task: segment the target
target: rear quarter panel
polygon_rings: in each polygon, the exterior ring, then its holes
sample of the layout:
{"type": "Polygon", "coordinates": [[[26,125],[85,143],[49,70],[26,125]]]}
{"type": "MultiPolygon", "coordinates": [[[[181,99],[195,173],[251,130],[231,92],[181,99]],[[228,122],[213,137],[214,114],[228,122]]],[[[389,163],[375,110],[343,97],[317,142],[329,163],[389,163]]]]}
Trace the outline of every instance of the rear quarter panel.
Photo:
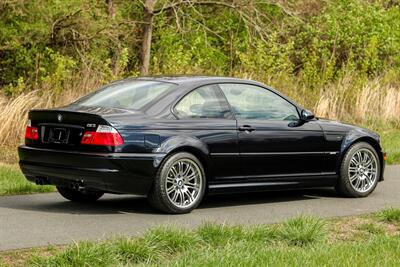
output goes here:
{"type": "Polygon", "coordinates": [[[187,151],[192,153],[200,159],[205,167],[209,177],[237,175],[240,170],[239,163],[236,124],[236,120],[218,119],[194,119],[188,120],[166,119],[144,119],[124,124],[122,120],[112,123],[124,138],[124,146],[120,147],[117,152],[128,153],[164,153],[168,155],[177,151],[187,151]],[[213,155],[219,155],[214,157],[213,155]]]}

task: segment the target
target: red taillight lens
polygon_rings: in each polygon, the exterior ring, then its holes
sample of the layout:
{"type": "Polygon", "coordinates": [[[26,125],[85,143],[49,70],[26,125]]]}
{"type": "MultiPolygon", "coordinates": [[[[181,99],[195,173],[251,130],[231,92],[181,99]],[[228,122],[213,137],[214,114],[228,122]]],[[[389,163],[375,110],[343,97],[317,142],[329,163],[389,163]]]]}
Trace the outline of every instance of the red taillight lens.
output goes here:
{"type": "Polygon", "coordinates": [[[39,139],[38,129],[37,127],[33,127],[31,126],[31,122],[29,119],[27,126],[26,125],[25,137],[26,139],[37,140],[39,139]]]}
{"type": "Polygon", "coordinates": [[[124,142],[122,137],[118,132],[117,130],[110,126],[103,125],[99,125],[96,131],[95,132],[91,131],[89,131],[85,132],[82,138],[81,143],[82,144],[88,145],[109,146],[119,146],[123,144],[124,142]]]}

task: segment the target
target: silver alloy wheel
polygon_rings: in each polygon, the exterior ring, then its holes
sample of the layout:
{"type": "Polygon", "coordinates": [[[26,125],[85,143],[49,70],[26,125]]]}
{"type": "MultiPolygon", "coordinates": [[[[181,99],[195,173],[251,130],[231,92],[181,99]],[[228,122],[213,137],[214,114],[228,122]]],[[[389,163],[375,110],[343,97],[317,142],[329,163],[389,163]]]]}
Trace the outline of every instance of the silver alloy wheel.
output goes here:
{"type": "Polygon", "coordinates": [[[371,189],[374,185],[378,175],[378,168],[377,159],[375,155],[370,149],[362,148],[355,152],[352,157],[349,164],[348,171],[348,175],[352,188],[358,192],[362,193],[366,192],[371,189]]]}
{"type": "Polygon", "coordinates": [[[203,186],[203,180],[202,173],[198,165],[193,161],[189,159],[180,159],[173,163],[168,172],[165,181],[166,194],[167,194],[169,200],[176,206],[182,208],[186,208],[190,206],[195,203],[199,196],[203,186]]]}

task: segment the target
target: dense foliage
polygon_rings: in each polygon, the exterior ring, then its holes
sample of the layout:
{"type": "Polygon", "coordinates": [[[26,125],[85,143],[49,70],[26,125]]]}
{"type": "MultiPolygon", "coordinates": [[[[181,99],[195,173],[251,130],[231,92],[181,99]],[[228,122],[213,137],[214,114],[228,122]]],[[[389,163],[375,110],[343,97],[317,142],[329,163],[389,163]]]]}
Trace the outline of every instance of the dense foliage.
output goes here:
{"type": "MultiPolygon", "coordinates": [[[[152,50],[152,73],[200,73],[230,75],[245,75],[267,80],[272,77],[298,78],[310,88],[317,88],[343,75],[343,71],[356,70],[358,75],[372,77],[392,70],[391,75],[397,76],[400,63],[400,9],[396,1],[350,0],[302,0],[279,5],[274,1],[257,1],[257,10],[261,11],[259,26],[249,23],[240,11],[218,5],[181,5],[179,9],[161,10],[156,14],[152,50]]],[[[52,88],[62,90],[66,82],[76,77],[83,71],[94,73],[105,81],[138,73],[143,7],[141,1],[114,0],[111,11],[106,0],[81,0],[60,1],[56,0],[14,1],[4,0],[0,5],[0,85],[6,93],[13,94],[39,87],[44,83],[50,83],[52,88]]],[[[158,1],[157,7],[162,8],[167,1],[158,1]]]]}

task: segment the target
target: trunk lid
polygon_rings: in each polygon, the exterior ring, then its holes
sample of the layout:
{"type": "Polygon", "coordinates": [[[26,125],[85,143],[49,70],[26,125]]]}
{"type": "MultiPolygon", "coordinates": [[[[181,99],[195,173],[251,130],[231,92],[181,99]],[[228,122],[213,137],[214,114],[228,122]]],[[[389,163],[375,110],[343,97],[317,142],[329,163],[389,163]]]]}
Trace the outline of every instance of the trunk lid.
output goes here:
{"type": "Polygon", "coordinates": [[[81,141],[83,136],[86,131],[96,131],[98,125],[112,125],[103,117],[128,113],[131,112],[112,108],[96,107],[76,107],[72,106],[63,108],[44,110],[32,110],[29,114],[29,119],[33,127],[37,127],[39,138],[38,140],[30,140],[26,139],[26,145],[34,147],[76,151],[88,151],[113,152],[115,148],[113,147],[89,145],[81,145],[81,141]]]}

